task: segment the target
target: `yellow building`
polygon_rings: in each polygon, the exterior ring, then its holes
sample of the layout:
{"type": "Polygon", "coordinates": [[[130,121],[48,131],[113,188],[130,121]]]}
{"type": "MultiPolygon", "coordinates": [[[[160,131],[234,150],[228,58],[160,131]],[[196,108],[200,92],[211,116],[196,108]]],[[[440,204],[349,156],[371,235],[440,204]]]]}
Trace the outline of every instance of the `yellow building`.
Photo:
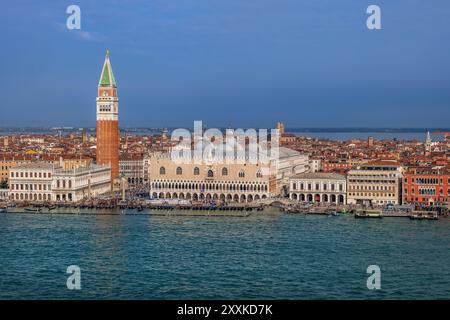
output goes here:
{"type": "Polygon", "coordinates": [[[85,158],[83,159],[62,159],[61,167],[65,170],[72,170],[84,167],[88,167],[91,165],[92,161],[92,159],[90,158],[85,158]]]}
{"type": "Polygon", "coordinates": [[[22,156],[16,156],[9,155],[5,156],[0,156],[0,182],[7,181],[9,176],[10,169],[18,165],[27,163],[31,161],[30,159],[22,156]]]}
{"type": "Polygon", "coordinates": [[[400,192],[401,190],[400,185],[402,174],[402,167],[394,161],[377,161],[366,164],[363,164],[356,168],[349,171],[347,175],[347,203],[350,204],[376,205],[399,204],[401,196],[400,192]]]}

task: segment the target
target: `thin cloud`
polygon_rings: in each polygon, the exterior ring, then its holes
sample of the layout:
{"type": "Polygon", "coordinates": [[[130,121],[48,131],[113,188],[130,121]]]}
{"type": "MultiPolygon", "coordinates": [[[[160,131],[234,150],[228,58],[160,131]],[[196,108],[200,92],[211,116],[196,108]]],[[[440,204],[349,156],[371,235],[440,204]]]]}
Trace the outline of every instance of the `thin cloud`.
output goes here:
{"type": "Polygon", "coordinates": [[[107,37],[97,32],[87,31],[82,28],[79,30],[75,29],[71,30],[68,29],[65,24],[61,23],[56,23],[56,28],[58,31],[67,33],[71,35],[72,36],[74,36],[83,41],[96,42],[105,42],[107,38],[107,37]]]}
{"type": "Polygon", "coordinates": [[[95,32],[91,32],[82,30],[67,30],[69,31],[73,31],[76,36],[80,39],[84,41],[99,42],[104,42],[106,39],[106,37],[100,34],[95,32]]]}

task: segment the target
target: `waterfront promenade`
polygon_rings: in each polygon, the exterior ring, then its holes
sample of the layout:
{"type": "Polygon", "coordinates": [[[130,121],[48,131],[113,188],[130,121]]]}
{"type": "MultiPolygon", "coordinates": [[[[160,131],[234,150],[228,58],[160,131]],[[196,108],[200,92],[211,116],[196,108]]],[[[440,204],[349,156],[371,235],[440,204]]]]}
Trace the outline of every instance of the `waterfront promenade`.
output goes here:
{"type": "Polygon", "coordinates": [[[321,215],[354,215],[367,210],[377,212],[381,217],[404,218],[412,218],[418,215],[420,217],[425,216],[448,217],[448,207],[433,208],[419,211],[412,207],[394,208],[381,207],[371,208],[358,205],[327,205],[295,202],[287,198],[279,198],[267,199],[252,203],[231,203],[197,202],[155,201],[140,199],[136,199],[128,201],[120,201],[115,198],[85,201],[75,203],[11,203],[3,205],[8,213],[59,214],[92,215],[145,215],[168,216],[217,216],[246,217],[256,214],[272,213],[276,212],[290,214],[321,215]]]}

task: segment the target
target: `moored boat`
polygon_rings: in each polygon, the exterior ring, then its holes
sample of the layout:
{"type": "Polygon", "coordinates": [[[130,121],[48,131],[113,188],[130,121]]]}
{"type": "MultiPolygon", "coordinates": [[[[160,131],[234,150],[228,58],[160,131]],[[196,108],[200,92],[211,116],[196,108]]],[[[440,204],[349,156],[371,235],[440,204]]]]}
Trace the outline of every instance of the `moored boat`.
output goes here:
{"type": "Polygon", "coordinates": [[[412,220],[437,220],[439,219],[437,213],[430,214],[427,212],[422,212],[418,213],[414,213],[408,217],[412,220]]]}
{"type": "Polygon", "coordinates": [[[382,218],[383,216],[381,211],[379,210],[358,210],[355,214],[355,218],[382,218]]]}

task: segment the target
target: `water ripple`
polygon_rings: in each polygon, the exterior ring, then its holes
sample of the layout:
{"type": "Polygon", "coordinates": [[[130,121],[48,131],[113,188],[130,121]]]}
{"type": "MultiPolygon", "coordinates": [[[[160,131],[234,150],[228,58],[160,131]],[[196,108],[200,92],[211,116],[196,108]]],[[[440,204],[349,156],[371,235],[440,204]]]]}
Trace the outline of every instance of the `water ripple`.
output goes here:
{"type": "Polygon", "coordinates": [[[433,222],[401,219],[359,220],[348,217],[335,218],[276,214],[242,218],[121,216],[19,215],[8,214],[0,216],[0,299],[270,299],[450,299],[450,224],[448,220],[433,222]],[[80,265],[82,273],[82,289],[77,292],[66,289],[66,267],[73,264],[80,265]],[[366,288],[366,267],[372,264],[380,265],[382,272],[382,290],[371,291],[366,288]]]}

